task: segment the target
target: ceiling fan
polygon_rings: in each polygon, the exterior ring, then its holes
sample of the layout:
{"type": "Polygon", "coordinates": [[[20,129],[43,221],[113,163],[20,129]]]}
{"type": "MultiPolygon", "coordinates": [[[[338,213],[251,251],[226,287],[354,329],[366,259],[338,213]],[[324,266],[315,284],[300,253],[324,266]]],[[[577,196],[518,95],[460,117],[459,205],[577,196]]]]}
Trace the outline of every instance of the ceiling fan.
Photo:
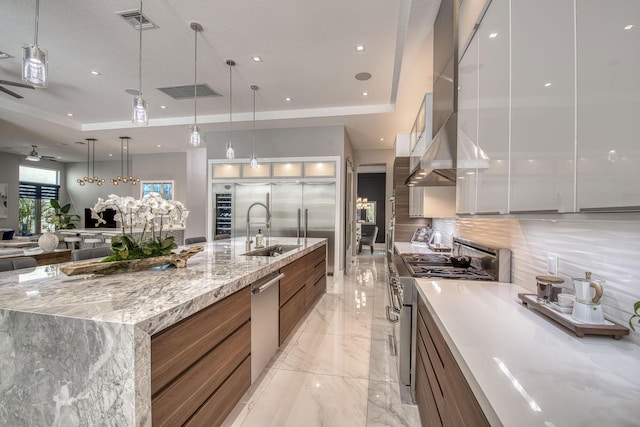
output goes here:
{"type": "Polygon", "coordinates": [[[24,97],[2,86],[3,85],[15,86],[18,87],[31,89],[35,89],[35,87],[31,85],[17,82],[13,82],[4,80],[0,80],[0,92],[3,92],[16,98],[21,99],[24,97]]]}
{"type": "Polygon", "coordinates": [[[39,155],[37,151],[37,147],[36,145],[32,145],[32,149],[30,153],[27,155],[26,160],[33,161],[39,161],[42,159],[54,161],[56,161],[54,156],[47,156],[39,155]]]}

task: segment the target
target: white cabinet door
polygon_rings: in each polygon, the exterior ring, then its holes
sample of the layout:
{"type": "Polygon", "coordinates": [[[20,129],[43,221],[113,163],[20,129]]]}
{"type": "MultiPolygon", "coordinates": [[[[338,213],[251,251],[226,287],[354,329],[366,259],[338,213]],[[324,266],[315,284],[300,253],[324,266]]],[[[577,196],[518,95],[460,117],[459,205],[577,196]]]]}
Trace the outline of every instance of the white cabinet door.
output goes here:
{"type": "MultiPolygon", "coordinates": [[[[511,146],[511,212],[542,211],[571,212],[575,210],[574,183],[575,132],[574,61],[574,0],[511,0],[511,83],[512,87],[511,146]]],[[[627,53],[637,55],[637,49],[627,53]]]]}
{"type": "Polygon", "coordinates": [[[578,68],[577,81],[578,119],[577,123],[578,141],[577,191],[578,210],[640,210],[640,135],[638,123],[640,119],[640,0],[580,0],[577,4],[576,18],[577,34],[577,60],[578,68]]]}
{"type": "Polygon", "coordinates": [[[475,167],[477,146],[478,128],[478,38],[476,33],[459,63],[458,74],[458,107],[457,166],[456,212],[460,214],[473,214],[476,210],[476,175],[477,171],[475,167]]]}
{"type": "Polygon", "coordinates": [[[509,29],[509,0],[493,0],[486,12],[476,35],[479,43],[478,125],[477,178],[477,214],[508,214],[509,150],[509,29]]]}

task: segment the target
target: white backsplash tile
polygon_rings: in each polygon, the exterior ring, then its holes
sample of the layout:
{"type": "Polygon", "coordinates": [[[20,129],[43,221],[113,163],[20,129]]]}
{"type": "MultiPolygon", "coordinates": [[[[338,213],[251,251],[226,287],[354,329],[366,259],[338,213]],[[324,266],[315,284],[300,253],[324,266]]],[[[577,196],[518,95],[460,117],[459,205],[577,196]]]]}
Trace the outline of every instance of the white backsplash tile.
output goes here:
{"type": "MultiPolygon", "coordinates": [[[[450,245],[453,236],[466,238],[493,246],[505,247],[512,249],[512,282],[534,292],[536,288],[535,275],[548,275],[546,257],[548,253],[558,254],[558,276],[566,280],[563,286],[573,290],[571,277],[583,277],[586,271],[592,272],[594,278],[604,280],[605,294],[603,301],[605,315],[607,319],[628,327],[628,320],[632,313],[634,302],[640,300],[640,221],[627,220],[584,220],[580,221],[554,220],[479,219],[464,218],[460,219],[433,219],[433,227],[441,232],[444,243],[450,245]]],[[[631,339],[640,345],[640,332],[631,333],[631,339]]]]}

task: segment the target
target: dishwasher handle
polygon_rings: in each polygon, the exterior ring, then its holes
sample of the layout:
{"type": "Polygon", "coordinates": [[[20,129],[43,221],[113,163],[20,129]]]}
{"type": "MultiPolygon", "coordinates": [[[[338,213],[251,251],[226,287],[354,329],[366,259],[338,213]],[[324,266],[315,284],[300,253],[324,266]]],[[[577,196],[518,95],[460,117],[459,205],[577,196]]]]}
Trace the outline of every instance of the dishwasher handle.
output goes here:
{"type": "Polygon", "coordinates": [[[285,277],[285,273],[281,273],[276,276],[259,285],[256,284],[252,285],[252,291],[251,289],[252,294],[258,294],[263,292],[275,284],[281,279],[285,277]]]}

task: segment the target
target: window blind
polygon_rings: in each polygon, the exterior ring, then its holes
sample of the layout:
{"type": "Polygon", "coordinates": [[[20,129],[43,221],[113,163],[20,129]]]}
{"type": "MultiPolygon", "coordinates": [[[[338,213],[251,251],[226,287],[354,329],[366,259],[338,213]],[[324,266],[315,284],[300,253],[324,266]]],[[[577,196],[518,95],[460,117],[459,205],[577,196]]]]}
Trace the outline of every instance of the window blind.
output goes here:
{"type": "Polygon", "coordinates": [[[19,198],[30,199],[40,199],[38,200],[47,199],[59,199],[59,190],[60,186],[52,184],[46,184],[27,182],[20,181],[19,186],[19,198]]]}

